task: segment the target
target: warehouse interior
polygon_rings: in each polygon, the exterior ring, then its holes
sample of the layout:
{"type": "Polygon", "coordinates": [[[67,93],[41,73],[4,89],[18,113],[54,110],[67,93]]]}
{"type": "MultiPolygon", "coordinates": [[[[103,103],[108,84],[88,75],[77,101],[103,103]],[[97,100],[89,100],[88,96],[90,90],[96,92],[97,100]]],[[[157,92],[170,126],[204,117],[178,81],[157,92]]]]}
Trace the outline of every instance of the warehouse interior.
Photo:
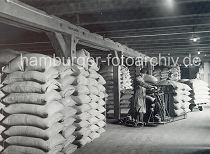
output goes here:
{"type": "Polygon", "coordinates": [[[0,107],[1,111],[0,118],[0,153],[5,154],[98,154],[210,154],[210,147],[210,49],[210,0],[154,0],[148,1],[140,0],[26,0],[1,0],[0,5],[0,65],[2,69],[0,75],[0,107]],[[62,63],[72,62],[70,66],[56,65],[58,61],[52,64],[49,60],[55,60],[54,56],[62,58],[62,63]],[[49,61],[33,66],[31,57],[39,60],[47,57],[49,61]],[[81,57],[84,62],[80,64],[81,57]],[[137,61],[142,64],[137,66],[137,61]],[[23,58],[29,58],[27,62],[23,58]]]}

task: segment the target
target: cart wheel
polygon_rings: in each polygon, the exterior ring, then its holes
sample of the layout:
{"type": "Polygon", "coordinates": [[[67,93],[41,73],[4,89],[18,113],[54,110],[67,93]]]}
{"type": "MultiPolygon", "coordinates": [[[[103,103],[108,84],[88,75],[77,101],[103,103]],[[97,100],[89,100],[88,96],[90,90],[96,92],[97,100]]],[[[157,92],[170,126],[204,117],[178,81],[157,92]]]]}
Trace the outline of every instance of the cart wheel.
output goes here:
{"type": "Polygon", "coordinates": [[[200,106],[197,108],[201,111],[203,111],[203,107],[201,106],[200,106]]]}

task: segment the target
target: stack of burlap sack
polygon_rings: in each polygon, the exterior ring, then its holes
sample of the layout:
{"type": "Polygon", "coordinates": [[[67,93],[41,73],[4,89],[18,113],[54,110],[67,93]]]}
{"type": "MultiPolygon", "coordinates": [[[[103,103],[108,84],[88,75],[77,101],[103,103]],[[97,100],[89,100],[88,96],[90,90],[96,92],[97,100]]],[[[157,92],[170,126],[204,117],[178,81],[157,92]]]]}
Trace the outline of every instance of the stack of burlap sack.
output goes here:
{"type": "Polygon", "coordinates": [[[170,70],[170,72],[169,79],[173,81],[177,81],[181,79],[181,71],[179,66],[172,66],[170,70]]]}
{"type": "MultiPolygon", "coordinates": [[[[127,114],[130,107],[130,105],[129,107],[131,101],[129,100],[132,98],[133,94],[133,90],[132,81],[129,69],[125,66],[119,66],[120,78],[120,90],[121,94],[120,99],[120,105],[121,113],[123,113],[127,114]]],[[[114,112],[114,90],[113,71],[113,66],[105,66],[101,69],[100,74],[103,76],[106,81],[106,88],[108,96],[107,99],[107,116],[111,118],[113,116],[114,112]]]]}
{"type": "Polygon", "coordinates": [[[61,101],[62,97],[61,92],[60,85],[56,80],[59,76],[59,72],[55,68],[57,61],[49,57],[39,54],[25,54],[23,60],[20,56],[14,59],[5,66],[3,70],[4,76],[2,80],[2,84],[1,91],[5,96],[1,98],[2,104],[2,118],[1,124],[5,130],[1,129],[1,134],[3,138],[3,144],[4,149],[3,154],[21,154],[25,153],[38,154],[42,154],[46,153],[55,154],[62,151],[65,139],[60,132],[63,130],[63,122],[64,118],[62,112],[64,110],[64,106],[61,101]],[[41,60],[42,57],[46,60],[41,60]]]}
{"type": "Polygon", "coordinates": [[[127,66],[121,65],[123,66],[120,66],[121,82],[121,89],[120,87],[121,92],[120,101],[121,113],[123,117],[123,114],[127,115],[128,112],[130,108],[131,98],[132,98],[134,93],[132,83],[133,85],[132,81],[130,71],[127,66]]]}
{"type": "Polygon", "coordinates": [[[179,66],[172,66],[168,67],[160,66],[158,68],[157,66],[153,72],[153,76],[155,76],[159,81],[169,79],[173,81],[177,81],[181,79],[181,71],[179,66]]]}
{"type": "Polygon", "coordinates": [[[100,70],[100,74],[102,75],[106,82],[105,86],[108,97],[107,96],[106,104],[107,116],[109,116],[109,111],[111,115],[112,114],[114,110],[114,87],[113,72],[113,66],[109,65],[111,66],[105,66],[100,70]]]}
{"type": "Polygon", "coordinates": [[[47,56],[39,54],[24,54],[23,57],[18,57],[12,60],[3,70],[3,74],[0,94],[1,102],[0,106],[2,113],[0,116],[1,123],[0,128],[1,135],[0,140],[2,143],[0,147],[0,151],[5,154],[20,154],[24,153],[33,154],[40,154],[44,153],[51,154],[69,154],[73,152],[77,149],[77,145],[81,146],[100,136],[100,134],[104,132],[105,120],[104,111],[105,99],[105,88],[103,85],[106,81],[96,71],[98,69],[92,59],[87,61],[93,65],[85,65],[86,68],[77,65],[67,66],[47,56]]]}
{"type": "Polygon", "coordinates": [[[191,98],[189,96],[192,89],[187,85],[179,82],[167,80],[159,82],[159,85],[166,86],[167,91],[166,94],[169,94],[170,97],[168,99],[168,109],[170,116],[174,117],[175,116],[180,116],[184,114],[185,114],[190,111],[189,108],[191,98]]]}
{"type": "Polygon", "coordinates": [[[76,103],[75,109],[77,110],[75,126],[76,126],[76,130],[74,133],[75,137],[76,135],[76,139],[73,143],[79,146],[83,146],[97,138],[106,130],[104,128],[106,124],[105,122],[105,118],[104,114],[106,110],[104,106],[105,106],[105,102],[104,100],[106,95],[105,91],[106,91],[105,87],[103,86],[106,82],[103,77],[99,74],[96,72],[100,70],[94,60],[90,58],[90,54],[85,50],[79,50],[81,51],[77,51],[77,57],[83,57],[83,61],[85,61],[85,63],[80,63],[79,61],[75,62],[79,65],[78,67],[81,73],[80,74],[78,78],[77,84],[75,86],[75,92],[73,98],[73,99],[76,103]]]}
{"type": "Polygon", "coordinates": [[[210,101],[210,91],[208,83],[207,83],[204,81],[198,79],[194,79],[190,80],[186,79],[187,80],[182,80],[180,81],[190,86],[192,89],[190,96],[193,99],[189,102],[191,102],[191,104],[196,104],[194,105],[198,104],[209,103],[210,101]]]}

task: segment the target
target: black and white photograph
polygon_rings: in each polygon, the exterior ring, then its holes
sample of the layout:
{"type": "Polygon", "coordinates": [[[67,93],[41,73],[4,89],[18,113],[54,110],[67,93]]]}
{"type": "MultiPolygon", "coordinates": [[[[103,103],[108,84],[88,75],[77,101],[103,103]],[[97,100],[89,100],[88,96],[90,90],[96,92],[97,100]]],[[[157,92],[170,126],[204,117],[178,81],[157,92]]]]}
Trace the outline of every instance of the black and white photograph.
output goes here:
{"type": "Polygon", "coordinates": [[[0,0],[0,154],[210,154],[210,0],[0,0]]]}

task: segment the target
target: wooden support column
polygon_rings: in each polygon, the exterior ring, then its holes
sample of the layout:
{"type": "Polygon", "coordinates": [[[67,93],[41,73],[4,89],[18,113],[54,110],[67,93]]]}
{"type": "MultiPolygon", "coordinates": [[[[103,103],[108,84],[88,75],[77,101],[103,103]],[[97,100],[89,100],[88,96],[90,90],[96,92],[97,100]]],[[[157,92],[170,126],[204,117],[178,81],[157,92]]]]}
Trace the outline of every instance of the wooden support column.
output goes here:
{"type": "MultiPolygon", "coordinates": [[[[120,52],[115,51],[114,54],[115,54],[114,56],[119,58],[119,61],[114,63],[118,64],[117,63],[120,65],[113,66],[113,72],[114,88],[114,92],[113,90],[114,94],[114,118],[117,120],[121,118],[120,100],[120,94],[121,96],[120,87],[120,71],[121,59],[122,53],[120,52]]],[[[116,59],[117,61],[117,58],[116,59]]]]}
{"type": "Polygon", "coordinates": [[[75,58],[76,56],[76,46],[78,42],[78,38],[77,40],[74,36],[70,35],[66,36],[68,35],[62,35],[61,33],[55,32],[48,32],[47,34],[57,55],[57,56],[61,57],[65,57],[65,61],[68,59],[66,58],[71,58],[72,61],[74,56],[75,58]]]}
{"type": "Polygon", "coordinates": [[[148,67],[148,74],[151,75],[153,74],[153,67],[151,63],[149,62],[147,62],[147,67],[148,65],[147,69],[148,67]]]}

